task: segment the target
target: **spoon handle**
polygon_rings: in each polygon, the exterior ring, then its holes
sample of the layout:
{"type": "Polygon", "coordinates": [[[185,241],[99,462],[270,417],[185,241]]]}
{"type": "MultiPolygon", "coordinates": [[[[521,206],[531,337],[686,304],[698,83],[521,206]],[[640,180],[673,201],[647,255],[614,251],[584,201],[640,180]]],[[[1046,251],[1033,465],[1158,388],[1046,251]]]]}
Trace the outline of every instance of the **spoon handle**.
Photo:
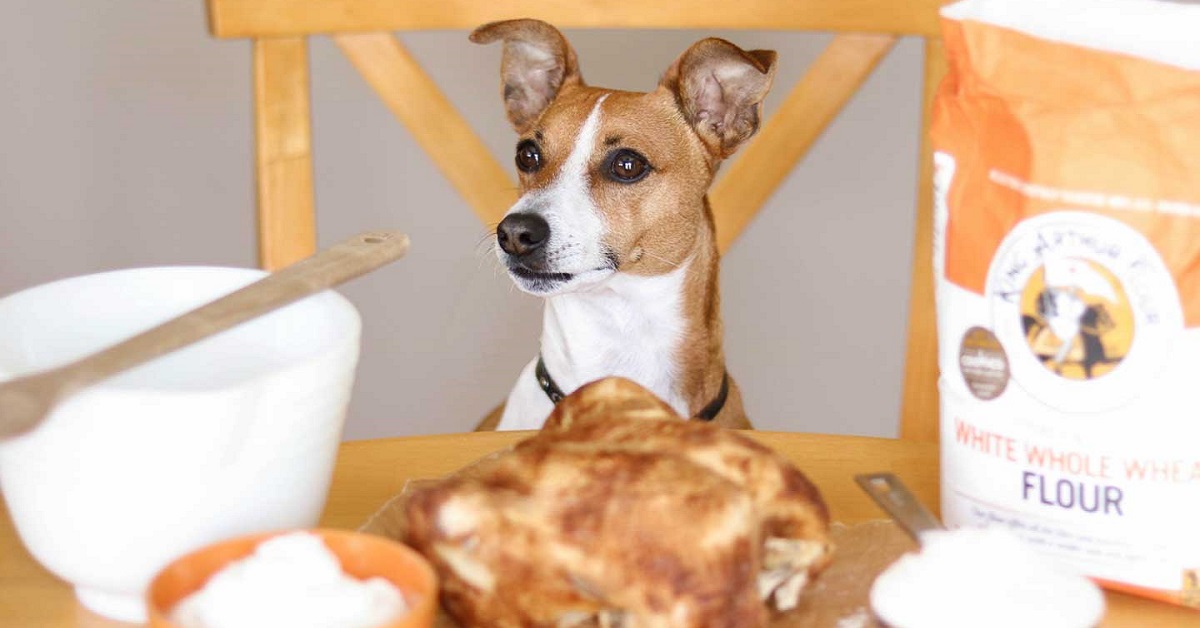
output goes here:
{"type": "Polygon", "coordinates": [[[945,530],[944,526],[909,490],[897,476],[891,473],[856,474],[855,480],[864,491],[879,505],[920,545],[922,533],[933,530],[945,530]]]}

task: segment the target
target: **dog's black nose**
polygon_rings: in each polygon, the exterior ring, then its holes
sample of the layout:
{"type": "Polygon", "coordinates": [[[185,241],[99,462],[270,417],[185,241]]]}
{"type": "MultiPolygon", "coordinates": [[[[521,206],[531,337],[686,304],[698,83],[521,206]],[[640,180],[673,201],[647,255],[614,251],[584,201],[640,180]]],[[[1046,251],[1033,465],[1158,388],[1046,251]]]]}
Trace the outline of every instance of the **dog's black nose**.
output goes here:
{"type": "Polygon", "coordinates": [[[528,213],[515,213],[504,218],[497,228],[496,235],[498,243],[504,252],[515,257],[523,257],[535,251],[545,243],[550,233],[550,228],[547,222],[539,215],[528,213]]]}

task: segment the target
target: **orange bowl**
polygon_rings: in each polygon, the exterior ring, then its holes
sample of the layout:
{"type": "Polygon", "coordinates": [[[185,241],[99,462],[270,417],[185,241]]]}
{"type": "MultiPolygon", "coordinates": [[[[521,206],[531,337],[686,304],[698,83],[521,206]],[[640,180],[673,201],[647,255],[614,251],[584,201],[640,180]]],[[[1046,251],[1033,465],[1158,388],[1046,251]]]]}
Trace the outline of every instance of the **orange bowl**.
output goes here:
{"type": "MultiPolygon", "coordinates": [[[[428,628],[433,626],[437,608],[437,578],[430,564],[414,550],[400,543],[378,536],[343,530],[321,529],[313,531],[337,557],[345,573],[359,579],[380,577],[399,587],[409,612],[378,628],[428,628]]],[[[152,628],[180,628],[168,616],[177,603],[203,587],[210,577],[232,562],[250,555],[261,542],[287,532],[275,532],[236,538],[211,545],[176,559],[156,575],[149,586],[146,599],[149,623],[152,628]]]]}

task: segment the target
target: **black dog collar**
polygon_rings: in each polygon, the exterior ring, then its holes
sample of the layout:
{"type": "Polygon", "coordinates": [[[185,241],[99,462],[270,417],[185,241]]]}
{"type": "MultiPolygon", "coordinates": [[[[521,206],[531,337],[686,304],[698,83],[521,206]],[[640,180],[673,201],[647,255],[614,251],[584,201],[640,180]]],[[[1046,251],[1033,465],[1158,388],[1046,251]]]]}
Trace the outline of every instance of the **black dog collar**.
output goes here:
{"type": "MultiPolygon", "coordinates": [[[[535,369],[535,376],[540,387],[554,404],[558,403],[566,396],[550,375],[540,354],[535,369]]],[[[695,419],[705,421],[712,421],[723,408],[728,396],[729,380],[727,372],[722,375],[723,377],[720,389],[716,397],[695,415],[695,419]]]]}
{"type": "Polygon", "coordinates": [[[564,398],[564,394],[548,373],[540,354],[535,369],[535,374],[539,385],[553,403],[556,404],[564,398]]]}

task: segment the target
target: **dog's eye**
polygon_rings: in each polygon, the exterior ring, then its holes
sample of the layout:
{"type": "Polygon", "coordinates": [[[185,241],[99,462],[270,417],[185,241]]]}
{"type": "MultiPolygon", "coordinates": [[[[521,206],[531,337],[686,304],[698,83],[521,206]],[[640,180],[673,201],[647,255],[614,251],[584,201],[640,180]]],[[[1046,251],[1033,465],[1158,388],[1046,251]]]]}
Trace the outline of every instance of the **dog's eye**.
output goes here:
{"type": "Polygon", "coordinates": [[[515,160],[517,168],[522,172],[527,173],[533,173],[540,169],[542,165],[542,156],[539,148],[535,142],[531,140],[523,140],[517,146],[515,160]]]}
{"type": "Polygon", "coordinates": [[[641,180],[650,172],[651,168],[647,160],[637,152],[627,149],[621,149],[616,151],[609,157],[608,174],[615,180],[622,183],[631,183],[641,180]]]}

